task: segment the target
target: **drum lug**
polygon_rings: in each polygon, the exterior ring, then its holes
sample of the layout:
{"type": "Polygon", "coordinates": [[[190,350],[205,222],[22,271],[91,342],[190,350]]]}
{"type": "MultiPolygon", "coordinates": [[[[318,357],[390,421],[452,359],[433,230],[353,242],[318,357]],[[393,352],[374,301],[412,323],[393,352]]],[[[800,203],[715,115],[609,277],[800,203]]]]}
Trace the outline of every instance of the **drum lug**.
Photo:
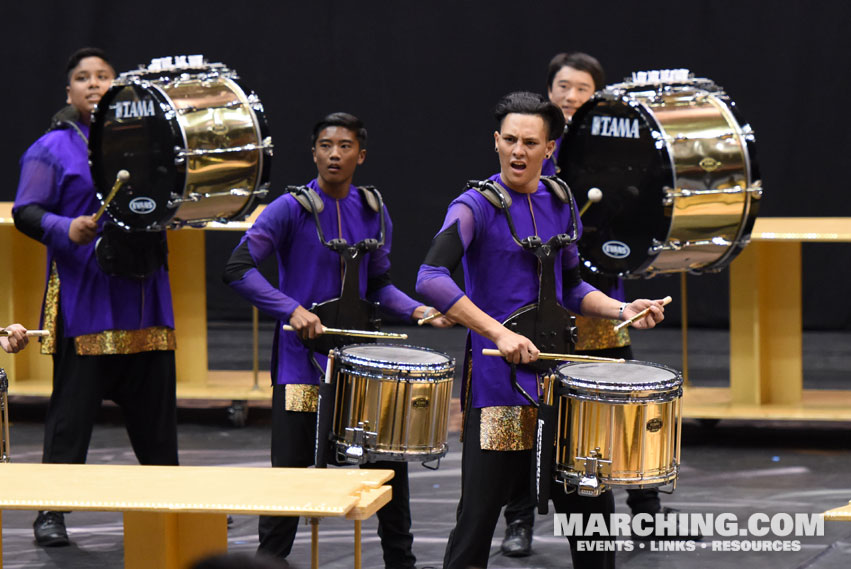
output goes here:
{"type": "Polygon", "coordinates": [[[611,460],[606,460],[601,457],[599,446],[590,452],[590,456],[586,457],[576,457],[576,460],[584,461],[585,469],[585,473],[579,480],[577,490],[579,495],[587,497],[596,497],[606,490],[606,486],[600,483],[598,476],[600,465],[606,463],[611,464],[611,460]]]}
{"type": "Polygon", "coordinates": [[[368,424],[362,422],[358,422],[358,427],[352,428],[349,427],[345,428],[345,441],[338,446],[338,458],[343,462],[350,464],[362,464],[368,462],[368,448],[374,446],[377,440],[377,433],[365,430],[368,424]],[[341,453],[340,446],[344,449],[341,453]]]}

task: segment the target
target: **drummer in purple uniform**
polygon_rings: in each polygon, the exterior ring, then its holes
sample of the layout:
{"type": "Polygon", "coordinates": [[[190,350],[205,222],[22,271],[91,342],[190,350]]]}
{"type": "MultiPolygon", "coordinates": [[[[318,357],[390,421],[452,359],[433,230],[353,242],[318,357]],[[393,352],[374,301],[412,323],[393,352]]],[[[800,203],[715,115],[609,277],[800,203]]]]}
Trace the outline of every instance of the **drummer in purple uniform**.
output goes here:
{"type": "MultiPolygon", "coordinates": [[[[471,329],[464,375],[464,428],[462,466],[462,495],[457,509],[456,526],[449,537],[443,569],[487,567],[492,537],[502,506],[521,488],[529,488],[536,409],[511,385],[509,362],[522,365],[536,360],[539,350],[531,340],[508,329],[500,323],[517,309],[536,301],[538,294],[538,260],[514,241],[502,212],[477,190],[471,188],[453,201],[418,275],[417,290],[452,320],[471,329]],[[450,273],[463,262],[466,294],[454,283],[450,273]],[[482,356],[482,349],[496,347],[506,359],[482,356]]],[[[542,161],[551,155],[565,124],[560,109],[533,93],[512,93],[501,100],[496,109],[495,151],[499,154],[500,172],[490,177],[510,199],[509,208],[518,236],[536,235],[543,241],[570,228],[575,211],[541,182],[542,161]]],[[[661,301],[637,300],[627,303],[610,298],[579,279],[577,250],[574,243],[561,250],[555,265],[556,297],[560,304],[579,314],[624,320],[649,307],[649,314],[635,323],[637,328],[651,328],[664,318],[661,301]]],[[[559,485],[550,492],[557,512],[610,513],[614,509],[610,491],[595,499],[566,494],[559,485]]],[[[577,551],[574,538],[570,538],[574,568],[613,567],[615,553],[577,551]]],[[[516,369],[518,384],[528,393],[537,393],[537,376],[521,366],[516,369]]]]}
{"type": "MultiPolygon", "coordinates": [[[[85,47],[72,55],[67,66],[67,107],[56,115],[50,130],[32,145],[21,158],[21,173],[13,211],[16,228],[47,247],[47,280],[42,313],[42,326],[53,333],[42,342],[42,353],[53,354],[53,387],[45,421],[43,463],[84,463],[97,411],[103,399],[111,399],[123,408],[129,438],[141,464],[177,465],[176,386],[174,322],[168,273],[162,265],[145,278],[113,277],[102,270],[96,259],[95,242],[102,234],[105,218],[95,221],[93,215],[100,207],[90,173],[87,142],[92,110],[111,85],[115,73],[102,50],[85,47]]],[[[34,524],[35,541],[42,546],[69,545],[62,512],[40,512],[34,524]]]]}
{"type": "MultiPolygon", "coordinates": [[[[316,437],[316,417],[319,382],[327,360],[324,354],[310,351],[299,338],[314,339],[321,334],[323,326],[338,327],[336,322],[323,321],[313,312],[305,308],[340,296],[344,275],[344,263],[341,255],[320,243],[312,209],[316,209],[325,239],[342,238],[351,244],[379,236],[381,231],[381,214],[374,211],[369,199],[370,191],[352,186],[355,169],[366,160],[366,130],[359,119],[347,113],[334,113],[322,119],[313,129],[313,157],[318,173],[299,194],[287,193],[267,206],[233,252],[226,268],[224,278],[236,292],[278,320],[272,353],[273,415],[271,454],[273,467],[305,467],[313,463],[316,437]],[[278,286],[273,286],[258,271],[257,266],[271,255],[277,259],[279,273],[278,286]],[[282,331],[281,325],[287,322],[296,332],[282,331]],[[314,205],[298,200],[295,195],[306,196],[314,205]]],[[[378,512],[379,530],[387,568],[414,568],[412,541],[407,462],[374,462],[362,467],[394,469],[391,502],[378,512]]],[[[357,281],[360,297],[379,303],[384,313],[405,320],[415,320],[429,315],[434,310],[410,298],[392,284],[389,277],[392,228],[389,216],[384,209],[385,237],[383,246],[364,254],[357,281]]],[[[259,524],[260,542],[258,552],[284,558],[290,553],[298,525],[298,517],[261,516],[259,524]]],[[[432,325],[442,327],[452,325],[445,317],[431,320],[432,325]]]]}

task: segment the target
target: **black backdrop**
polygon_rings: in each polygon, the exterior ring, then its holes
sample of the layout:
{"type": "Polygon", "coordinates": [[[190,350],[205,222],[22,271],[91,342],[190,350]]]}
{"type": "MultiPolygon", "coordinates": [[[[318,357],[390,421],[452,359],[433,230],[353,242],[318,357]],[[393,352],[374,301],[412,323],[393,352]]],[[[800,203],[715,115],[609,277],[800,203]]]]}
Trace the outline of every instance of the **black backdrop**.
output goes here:
{"type": "MultiPolygon", "coordinates": [[[[851,216],[848,179],[842,172],[851,148],[848,94],[851,90],[851,5],[843,0],[763,2],[705,0],[620,3],[604,2],[524,2],[444,0],[425,2],[242,2],[211,0],[205,2],[109,1],[43,2],[5,2],[2,26],[7,85],[2,94],[8,129],[0,144],[0,200],[14,199],[20,154],[44,129],[51,114],[64,103],[64,64],[71,51],[86,44],[106,48],[119,72],[164,55],[201,53],[238,71],[246,84],[260,94],[271,123],[275,146],[272,179],[275,197],[286,184],[305,182],[314,175],[307,136],[314,121],[329,111],[345,110],[363,117],[370,130],[369,156],[354,181],[382,188],[395,222],[394,281],[412,294],[416,271],[451,199],[468,178],[487,176],[498,168],[492,149],[492,106],[503,93],[520,89],[544,91],[546,62],[557,51],[584,50],[600,58],[611,83],[634,70],[685,67],[724,86],[756,130],[765,190],[761,216],[851,216]]],[[[851,328],[851,246],[818,244],[804,246],[804,323],[807,328],[851,328]]],[[[248,307],[219,282],[222,266],[237,237],[226,232],[208,232],[208,301],[210,318],[249,318],[248,307]]],[[[695,325],[726,326],[729,292],[725,273],[688,277],[690,322],[695,325]]],[[[629,284],[631,294],[678,297],[679,278],[664,277],[629,284]]],[[[677,302],[671,306],[669,323],[678,322],[677,302]]]]}

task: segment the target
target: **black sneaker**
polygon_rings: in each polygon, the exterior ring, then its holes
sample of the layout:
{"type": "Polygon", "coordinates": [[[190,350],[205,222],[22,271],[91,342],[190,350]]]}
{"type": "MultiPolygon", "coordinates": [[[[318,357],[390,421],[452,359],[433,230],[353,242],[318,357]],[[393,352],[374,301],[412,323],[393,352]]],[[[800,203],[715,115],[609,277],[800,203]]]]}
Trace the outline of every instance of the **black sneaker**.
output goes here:
{"type": "Polygon", "coordinates": [[[53,547],[66,546],[70,544],[65,525],[63,513],[51,511],[40,511],[33,525],[35,539],[38,545],[45,547],[53,547]]]}
{"type": "Polygon", "coordinates": [[[515,521],[507,526],[504,539],[501,545],[501,551],[503,555],[510,557],[523,557],[531,555],[532,528],[520,521],[515,521]]]}

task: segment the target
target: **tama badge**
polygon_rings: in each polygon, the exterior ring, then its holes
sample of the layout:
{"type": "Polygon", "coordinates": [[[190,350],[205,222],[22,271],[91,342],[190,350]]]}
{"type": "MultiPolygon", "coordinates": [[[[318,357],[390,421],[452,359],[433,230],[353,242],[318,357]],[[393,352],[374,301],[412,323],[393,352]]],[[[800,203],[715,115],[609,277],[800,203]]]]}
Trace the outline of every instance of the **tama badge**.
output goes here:
{"type": "Polygon", "coordinates": [[[135,213],[144,215],[153,212],[156,208],[156,202],[152,199],[148,197],[137,197],[129,202],[129,209],[135,213]]]}
{"type": "Polygon", "coordinates": [[[602,251],[607,256],[616,259],[623,259],[629,257],[631,251],[628,245],[622,242],[613,240],[605,242],[602,246],[602,251]]]}

